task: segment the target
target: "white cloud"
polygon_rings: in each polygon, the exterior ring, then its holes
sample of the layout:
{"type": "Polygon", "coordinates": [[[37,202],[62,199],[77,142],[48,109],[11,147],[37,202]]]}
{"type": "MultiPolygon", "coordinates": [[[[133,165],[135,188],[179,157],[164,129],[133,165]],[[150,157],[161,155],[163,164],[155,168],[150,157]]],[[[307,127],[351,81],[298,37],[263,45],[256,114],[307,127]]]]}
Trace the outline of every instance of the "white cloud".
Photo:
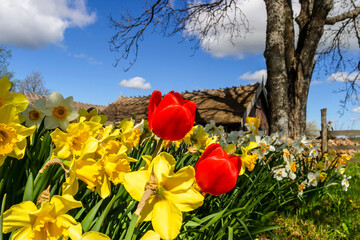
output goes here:
{"type": "Polygon", "coordinates": [[[119,84],[119,85],[127,88],[140,89],[146,90],[147,89],[151,89],[151,87],[150,83],[146,83],[146,80],[144,78],[140,77],[135,77],[128,80],[122,80],[119,84]]]}
{"type": "Polygon", "coordinates": [[[247,72],[239,77],[238,79],[243,80],[247,80],[251,82],[261,82],[264,77],[264,82],[266,82],[267,77],[267,73],[266,69],[262,69],[254,72],[255,73],[247,72]]]}
{"type": "Polygon", "coordinates": [[[310,85],[317,85],[322,84],[325,82],[318,80],[312,80],[310,83],[310,85]]]}
{"type": "MultiPolygon", "coordinates": [[[[217,36],[208,36],[203,40],[201,44],[204,50],[207,51],[216,57],[232,56],[240,59],[250,55],[253,55],[263,53],[265,48],[266,28],[266,12],[265,5],[263,0],[247,0],[243,1],[237,1],[237,4],[246,17],[249,23],[249,32],[242,36],[238,36],[232,39],[230,34],[223,31],[220,25],[217,27],[219,35],[217,36]]],[[[194,26],[188,25],[186,34],[198,36],[199,31],[193,31],[189,30],[194,26]]],[[[228,11],[229,19],[232,19],[235,14],[239,15],[239,11],[235,12],[233,8],[228,11]]],[[[226,23],[230,20],[226,20],[218,25],[226,23]]],[[[202,24],[206,24],[205,20],[202,24]]],[[[242,33],[246,33],[244,29],[242,33]]],[[[204,20],[205,16],[203,16],[204,20]]]]}
{"type": "Polygon", "coordinates": [[[351,110],[351,112],[356,113],[360,113],[360,106],[358,107],[357,107],[351,110]]]}
{"type": "Polygon", "coordinates": [[[0,44],[8,44],[31,48],[38,48],[43,47],[51,43],[57,44],[63,40],[65,30],[70,27],[83,27],[92,23],[96,20],[96,16],[95,12],[89,13],[84,0],[0,0],[0,44]]]}
{"type": "Polygon", "coordinates": [[[331,74],[331,76],[327,78],[327,81],[335,81],[339,82],[354,81],[355,79],[359,80],[360,76],[360,72],[355,72],[348,74],[350,73],[344,72],[339,72],[331,74]]]}

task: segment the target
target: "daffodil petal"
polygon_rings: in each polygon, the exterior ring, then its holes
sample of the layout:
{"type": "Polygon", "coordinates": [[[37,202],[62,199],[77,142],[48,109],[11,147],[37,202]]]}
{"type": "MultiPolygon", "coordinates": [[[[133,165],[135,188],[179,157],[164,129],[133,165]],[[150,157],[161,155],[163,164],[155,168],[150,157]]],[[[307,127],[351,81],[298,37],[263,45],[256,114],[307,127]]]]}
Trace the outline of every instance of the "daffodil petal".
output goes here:
{"type": "Polygon", "coordinates": [[[96,240],[94,239],[99,240],[112,240],[107,235],[103,234],[104,233],[89,231],[91,232],[84,233],[81,238],[81,240],[96,240]]]}
{"type": "Polygon", "coordinates": [[[35,220],[35,216],[32,215],[32,213],[37,211],[38,210],[33,202],[29,201],[27,201],[14,205],[9,209],[3,213],[3,231],[4,233],[8,233],[21,227],[28,226],[32,224],[35,220]]]}
{"type": "Polygon", "coordinates": [[[67,214],[60,215],[62,216],[57,217],[56,221],[60,223],[60,224],[69,228],[67,228],[69,235],[69,237],[73,240],[79,240],[81,239],[82,229],[81,224],[76,221],[73,217],[67,214]]]}
{"type": "Polygon", "coordinates": [[[99,183],[96,188],[98,193],[100,196],[100,197],[104,199],[110,195],[111,191],[111,184],[109,180],[107,175],[105,173],[102,177],[102,181],[100,185],[99,183]]]}
{"type": "Polygon", "coordinates": [[[74,199],[73,196],[69,195],[64,195],[62,196],[56,195],[51,198],[50,203],[52,203],[55,207],[55,211],[56,215],[60,215],[64,214],[68,211],[72,209],[82,207],[82,203],[81,202],[74,199]]]}
{"type": "Polygon", "coordinates": [[[32,226],[29,226],[21,228],[14,232],[13,236],[12,234],[12,239],[17,240],[25,240],[34,239],[34,233],[31,227],[32,226]]]}
{"type": "Polygon", "coordinates": [[[146,202],[142,210],[140,215],[139,222],[146,221],[150,221],[152,218],[152,213],[154,206],[154,205],[156,202],[156,198],[155,196],[151,196],[146,202]]]}
{"type": "Polygon", "coordinates": [[[150,178],[150,172],[148,171],[139,171],[135,172],[125,173],[124,178],[123,184],[128,193],[132,196],[131,197],[137,201],[140,201],[144,192],[144,189],[147,182],[150,178]]]}
{"type": "Polygon", "coordinates": [[[163,152],[161,153],[155,157],[151,163],[150,169],[153,169],[157,178],[158,184],[162,185],[164,181],[163,176],[170,176],[174,168],[176,161],[173,156],[168,153],[164,152],[163,152]]]}
{"type": "Polygon", "coordinates": [[[181,228],[182,222],[182,214],[180,210],[176,206],[173,202],[165,198],[160,200],[155,203],[152,215],[152,224],[155,231],[160,234],[162,239],[175,239],[179,233],[181,228]]]}
{"type": "Polygon", "coordinates": [[[175,193],[169,192],[164,192],[166,198],[173,202],[180,211],[185,212],[191,211],[198,208],[198,207],[202,206],[204,198],[200,193],[193,188],[191,188],[186,191],[182,192],[179,191],[175,193]]]}
{"type": "Polygon", "coordinates": [[[163,185],[166,190],[173,192],[179,191],[183,191],[189,189],[193,184],[195,180],[195,171],[193,167],[191,166],[186,166],[174,174],[169,177],[166,178],[163,185]]]}
{"type": "Polygon", "coordinates": [[[159,234],[152,230],[147,231],[143,236],[142,236],[140,240],[160,240],[160,234],[159,234]]]}

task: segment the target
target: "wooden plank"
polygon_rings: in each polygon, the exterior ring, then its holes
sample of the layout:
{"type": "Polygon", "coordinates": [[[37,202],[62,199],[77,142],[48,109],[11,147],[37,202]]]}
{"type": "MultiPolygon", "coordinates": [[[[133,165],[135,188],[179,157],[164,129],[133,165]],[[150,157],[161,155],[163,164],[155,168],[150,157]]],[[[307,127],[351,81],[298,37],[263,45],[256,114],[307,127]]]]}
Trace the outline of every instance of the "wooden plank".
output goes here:
{"type": "Polygon", "coordinates": [[[333,136],[360,136],[360,130],[337,130],[335,131],[330,131],[329,130],[328,135],[333,136]]]}
{"type": "Polygon", "coordinates": [[[326,115],[327,115],[327,109],[325,108],[323,109],[321,109],[321,143],[321,149],[322,153],[323,153],[327,152],[328,144],[328,136],[326,115]]]}
{"type": "Polygon", "coordinates": [[[348,150],[355,149],[360,150],[360,146],[343,145],[339,146],[331,145],[328,145],[329,150],[330,149],[337,150],[348,150]]]}
{"type": "Polygon", "coordinates": [[[360,162],[360,159],[358,158],[352,158],[348,161],[351,162],[360,162]]]}

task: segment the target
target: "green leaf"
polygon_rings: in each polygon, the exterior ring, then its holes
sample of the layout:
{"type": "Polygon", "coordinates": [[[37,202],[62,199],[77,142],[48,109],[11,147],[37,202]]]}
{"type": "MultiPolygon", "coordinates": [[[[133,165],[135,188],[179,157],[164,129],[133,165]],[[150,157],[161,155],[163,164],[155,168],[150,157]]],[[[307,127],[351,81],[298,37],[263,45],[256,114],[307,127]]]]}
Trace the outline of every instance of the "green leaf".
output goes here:
{"type": "Polygon", "coordinates": [[[262,216],[261,218],[261,222],[267,222],[273,219],[273,217],[277,211],[271,211],[273,212],[269,212],[262,216]]]}
{"type": "Polygon", "coordinates": [[[98,218],[95,224],[91,229],[91,231],[94,231],[99,232],[102,225],[105,219],[113,204],[115,200],[115,196],[113,196],[111,200],[106,207],[99,218],[99,220],[98,218]]]}
{"type": "Polygon", "coordinates": [[[33,201],[33,185],[34,181],[32,173],[31,172],[28,178],[26,183],[23,197],[23,201],[33,201]]]}
{"type": "Polygon", "coordinates": [[[85,232],[87,232],[90,228],[93,221],[103,201],[103,199],[101,199],[89,212],[82,221],[81,224],[84,231],[85,232]]]}
{"type": "Polygon", "coordinates": [[[5,208],[6,196],[6,192],[3,197],[3,198],[0,211],[0,240],[3,240],[2,225],[3,227],[3,213],[5,208]]]}
{"type": "Polygon", "coordinates": [[[201,229],[201,231],[203,231],[207,228],[212,225],[216,222],[222,217],[225,212],[227,208],[226,208],[220,212],[207,216],[206,218],[209,218],[209,216],[211,220],[204,226],[201,229]]]}
{"type": "Polygon", "coordinates": [[[228,240],[233,240],[233,228],[229,226],[228,229],[228,240]]]}

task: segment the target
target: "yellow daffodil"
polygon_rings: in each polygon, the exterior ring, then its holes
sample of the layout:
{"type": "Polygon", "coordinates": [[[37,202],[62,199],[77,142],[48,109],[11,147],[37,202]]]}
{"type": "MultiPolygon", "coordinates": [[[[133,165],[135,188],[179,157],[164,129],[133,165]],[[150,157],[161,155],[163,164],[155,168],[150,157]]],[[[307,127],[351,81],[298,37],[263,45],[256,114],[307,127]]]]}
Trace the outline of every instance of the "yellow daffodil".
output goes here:
{"type": "Polygon", "coordinates": [[[245,170],[245,166],[249,171],[252,171],[254,168],[256,164],[257,158],[258,160],[258,155],[254,153],[255,154],[248,154],[251,150],[258,147],[258,144],[255,142],[250,142],[248,146],[244,148],[245,147],[241,147],[241,149],[242,153],[240,157],[243,163],[240,170],[239,175],[240,175],[244,174],[245,170]]]}
{"type": "Polygon", "coordinates": [[[104,155],[97,163],[101,166],[99,174],[97,178],[96,190],[103,199],[109,196],[111,192],[111,186],[110,181],[116,185],[123,182],[124,174],[130,172],[130,162],[136,161],[135,159],[131,158],[126,155],[127,149],[125,146],[122,146],[119,152],[115,154],[104,155]]]}
{"type": "Polygon", "coordinates": [[[38,240],[58,240],[61,236],[68,237],[74,240],[78,239],[80,240],[82,232],[81,224],[77,222],[74,218],[65,213],[72,209],[81,207],[82,205],[81,201],[76,201],[71,195],[58,196],[56,195],[51,198],[50,202],[43,202],[39,210],[34,203],[30,201],[26,201],[11,207],[11,208],[4,212],[3,219],[3,233],[9,233],[16,230],[12,236],[13,240],[31,239],[38,240]]]}
{"type": "Polygon", "coordinates": [[[44,99],[39,99],[33,104],[35,105],[28,105],[28,106],[25,111],[21,113],[23,117],[24,115],[25,117],[25,125],[27,126],[31,126],[35,125],[38,128],[40,125],[44,117],[42,110],[46,104],[46,100],[44,99]]]}
{"type": "Polygon", "coordinates": [[[27,98],[24,94],[18,93],[10,93],[11,85],[11,83],[6,76],[5,76],[0,79],[0,108],[7,105],[11,105],[15,107],[16,111],[16,113],[20,113],[26,109],[29,103],[28,99],[27,98]]]}
{"type": "Polygon", "coordinates": [[[60,93],[56,92],[52,92],[48,97],[49,103],[44,109],[44,114],[46,115],[45,122],[45,128],[48,129],[54,129],[58,127],[59,127],[63,130],[66,130],[67,126],[68,126],[69,122],[74,120],[78,117],[78,113],[72,105],[73,101],[73,97],[69,97],[65,99],[63,97],[60,93]]]}
{"type": "Polygon", "coordinates": [[[204,149],[206,146],[206,141],[208,140],[209,136],[209,134],[205,132],[204,131],[204,127],[200,125],[198,125],[194,131],[194,132],[191,136],[191,138],[192,146],[196,147],[198,149],[204,149]]]}
{"type": "Polygon", "coordinates": [[[321,172],[319,176],[320,181],[323,182],[324,182],[327,177],[327,174],[325,172],[321,172]]]}
{"type": "Polygon", "coordinates": [[[73,157],[70,165],[69,172],[69,177],[67,178],[65,183],[63,183],[62,188],[63,194],[67,194],[74,195],[77,193],[78,189],[78,179],[79,179],[86,183],[88,188],[94,192],[97,182],[97,178],[100,173],[101,169],[101,165],[96,162],[95,157],[95,153],[98,147],[98,143],[96,139],[90,138],[82,148],[80,157],[73,157]]]}
{"type": "Polygon", "coordinates": [[[111,240],[110,237],[109,237],[105,234],[98,232],[91,231],[86,233],[85,233],[81,236],[81,240],[111,240]]]}
{"type": "Polygon", "coordinates": [[[140,140],[141,132],[139,129],[135,128],[134,127],[134,123],[132,119],[128,120],[129,119],[123,119],[118,126],[120,129],[120,138],[123,143],[127,146],[129,147],[129,149],[137,146],[140,140]]]}
{"type": "Polygon", "coordinates": [[[155,188],[155,194],[151,196],[146,202],[144,207],[140,215],[140,221],[152,221],[153,229],[164,239],[174,239],[179,233],[182,223],[182,212],[186,212],[194,210],[203,204],[203,196],[192,187],[195,180],[195,171],[193,167],[189,166],[185,167],[174,173],[175,159],[170,154],[163,152],[154,158],[148,167],[138,171],[128,173],[124,175],[124,186],[129,193],[135,200],[140,201],[144,193],[145,185],[149,180],[152,172],[154,173],[156,180],[154,184],[155,188]]]}
{"type": "Polygon", "coordinates": [[[73,123],[69,124],[66,130],[68,132],[64,132],[60,129],[56,129],[51,133],[51,137],[56,147],[54,150],[53,156],[63,159],[67,159],[72,156],[80,156],[83,147],[90,138],[95,138],[102,127],[102,125],[94,122],[84,121],[86,122],[73,123]]]}
{"type": "Polygon", "coordinates": [[[142,236],[140,240],[160,240],[160,234],[159,234],[152,230],[147,231],[143,236],[142,236]]]}
{"type": "Polygon", "coordinates": [[[246,121],[247,125],[248,123],[250,128],[249,130],[254,132],[254,134],[258,134],[257,130],[260,126],[260,119],[256,117],[246,117],[245,123],[246,121]]]}
{"type": "Polygon", "coordinates": [[[93,109],[90,111],[88,111],[84,109],[80,109],[79,111],[78,109],[78,113],[81,119],[82,117],[84,121],[91,121],[103,124],[108,120],[107,116],[103,115],[98,115],[98,111],[97,109],[93,109]]]}
{"type": "Polygon", "coordinates": [[[24,157],[26,145],[26,137],[31,135],[35,130],[35,126],[28,128],[21,125],[18,116],[16,108],[10,105],[7,105],[0,108],[0,167],[4,162],[5,158],[8,156],[13,157],[18,159],[22,159],[24,157]]]}

